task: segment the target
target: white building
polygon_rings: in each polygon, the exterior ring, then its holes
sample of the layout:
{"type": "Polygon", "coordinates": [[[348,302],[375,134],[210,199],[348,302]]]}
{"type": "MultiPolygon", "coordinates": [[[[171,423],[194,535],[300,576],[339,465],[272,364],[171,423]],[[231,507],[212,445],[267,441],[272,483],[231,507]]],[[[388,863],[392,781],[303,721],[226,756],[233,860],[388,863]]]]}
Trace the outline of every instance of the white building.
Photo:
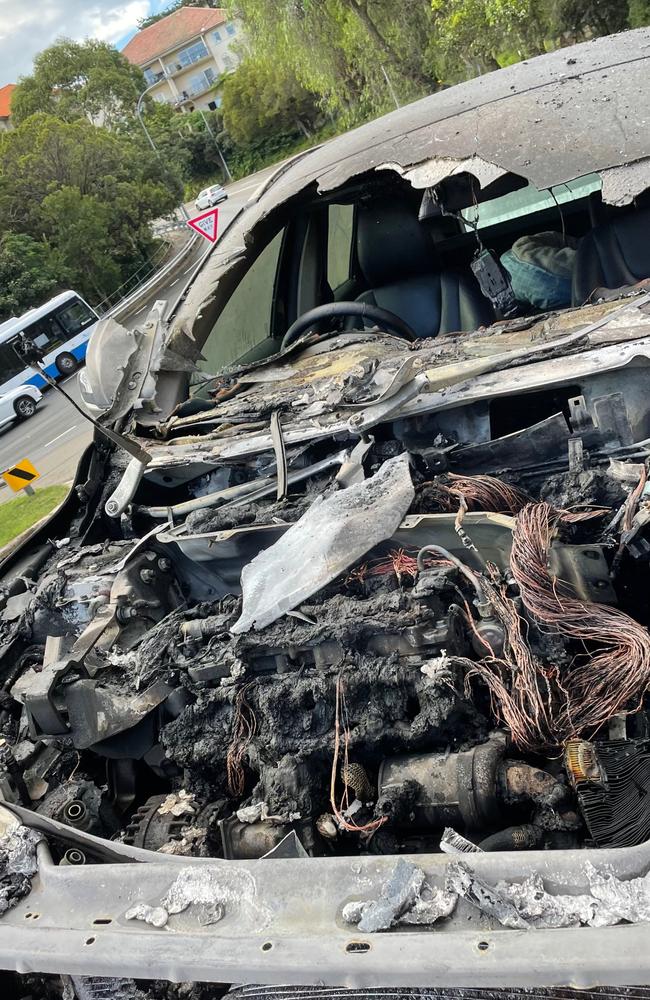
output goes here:
{"type": "Polygon", "coordinates": [[[149,86],[155,85],[150,93],[155,100],[166,102],[185,111],[197,109],[215,109],[221,103],[217,91],[220,78],[237,67],[239,57],[233,48],[233,42],[241,38],[241,25],[230,17],[225,9],[183,7],[136,33],[123,50],[123,54],[131,63],[140,67],[149,86]]]}

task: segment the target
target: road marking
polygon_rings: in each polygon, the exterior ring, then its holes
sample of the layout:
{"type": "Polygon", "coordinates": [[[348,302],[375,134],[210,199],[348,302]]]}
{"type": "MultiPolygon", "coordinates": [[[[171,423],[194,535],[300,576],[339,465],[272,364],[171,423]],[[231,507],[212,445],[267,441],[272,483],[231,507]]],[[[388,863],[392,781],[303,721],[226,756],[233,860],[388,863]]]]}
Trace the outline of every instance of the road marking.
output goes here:
{"type": "Polygon", "coordinates": [[[71,431],[77,428],[80,425],[72,425],[72,426],[44,445],[43,447],[46,448],[53,444],[71,431]]]}

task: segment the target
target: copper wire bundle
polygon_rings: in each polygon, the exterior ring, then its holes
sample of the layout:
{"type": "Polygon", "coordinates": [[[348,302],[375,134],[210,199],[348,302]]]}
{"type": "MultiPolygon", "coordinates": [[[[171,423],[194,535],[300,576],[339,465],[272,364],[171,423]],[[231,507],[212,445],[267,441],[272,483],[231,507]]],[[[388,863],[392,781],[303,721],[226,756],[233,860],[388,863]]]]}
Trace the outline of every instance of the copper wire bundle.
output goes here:
{"type": "Polygon", "coordinates": [[[245,783],[245,775],[243,767],[243,758],[250,743],[257,731],[257,719],[252,709],[246,700],[246,694],[251,686],[250,682],[239,689],[236,696],[233,724],[233,736],[226,757],[226,768],[228,789],[232,797],[241,797],[244,791],[245,783]]]}
{"type": "Polygon", "coordinates": [[[363,833],[371,833],[375,831],[386,822],[387,817],[383,816],[362,825],[358,825],[353,821],[346,819],[344,812],[350,804],[347,784],[345,784],[343,794],[340,803],[337,802],[336,789],[339,759],[341,751],[341,736],[343,731],[343,740],[344,748],[342,773],[347,772],[350,767],[349,754],[349,747],[350,733],[346,701],[342,677],[340,673],[336,680],[335,697],[335,730],[334,751],[330,782],[330,804],[334,815],[340,827],[348,832],[363,833]]]}
{"type": "Polygon", "coordinates": [[[548,557],[555,528],[561,520],[566,520],[564,513],[553,510],[547,503],[535,503],[527,505],[517,516],[511,556],[511,569],[527,611],[538,625],[561,636],[592,648],[593,652],[578,655],[570,666],[562,671],[561,686],[557,677],[556,694],[561,696],[554,720],[557,743],[590,729],[597,729],[618,713],[637,711],[650,682],[650,636],[646,629],[625,613],[615,608],[577,599],[567,585],[551,577],[548,567],[548,557]]]}
{"type": "MultiPolygon", "coordinates": [[[[466,476],[450,473],[444,479],[440,478],[433,483],[434,499],[443,510],[460,512],[459,523],[465,511],[486,511],[516,515],[529,503],[535,503],[534,498],[520,488],[493,476],[485,475],[466,476]]],[[[563,520],[573,523],[584,521],[608,513],[609,508],[595,506],[582,510],[562,510],[563,520]]]]}
{"type": "Polygon", "coordinates": [[[455,506],[451,509],[456,509],[464,504],[468,510],[478,510],[514,514],[518,513],[532,498],[524,491],[495,477],[485,475],[465,476],[454,474],[447,475],[448,483],[442,486],[455,501],[455,506]]]}
{"type": "Polygon", "coordinates": [[[477,662],[468,661],[465,685],[468,694],[472,677],[479,676],[489,689],[493,712],[509,729],[514,743],[522,749],[531,750],[557,745],[557,724],[554,715],[557,694],[560,690],[555,671],[547,672],[531,650],[524,635],[526,624],[520,615],[514,602],[507,595],[505,585],[497,583],[498,572],[495,567],[490,567],[492,580],[483,579],[483,588],[496,617],[504,628],[505,638],[503,656],[487,655],[477,662]]]}

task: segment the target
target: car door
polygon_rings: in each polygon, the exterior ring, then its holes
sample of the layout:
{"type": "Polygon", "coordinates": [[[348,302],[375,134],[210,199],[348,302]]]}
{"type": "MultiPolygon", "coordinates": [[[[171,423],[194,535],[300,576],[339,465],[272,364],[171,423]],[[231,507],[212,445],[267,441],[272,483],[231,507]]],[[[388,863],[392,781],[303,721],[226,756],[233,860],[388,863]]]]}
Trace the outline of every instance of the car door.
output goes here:
{"type": "Polygon", "coordinates": [[[3,427],[13,420],[15,413],[13,406],[14,401],[14,397],[10,395],[5,394],[0,397],[0,427],[3,427]]]}

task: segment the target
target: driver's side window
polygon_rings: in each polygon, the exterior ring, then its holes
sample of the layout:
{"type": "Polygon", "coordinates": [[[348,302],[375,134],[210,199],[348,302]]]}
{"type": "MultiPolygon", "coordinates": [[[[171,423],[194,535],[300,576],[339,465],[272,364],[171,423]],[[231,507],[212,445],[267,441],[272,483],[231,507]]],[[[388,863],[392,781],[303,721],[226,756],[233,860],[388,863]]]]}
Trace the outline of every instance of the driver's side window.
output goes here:
{"type": "Polygon", "coordinates": [[[336,298],[340,300],[340,295],[336,294],[338,289],[347,284],[351,276],[352,248],[354,233],[354,206],[350,204],[337,204],[333,203],[329,205],[328,222],[327,277],[329,286],[336,298]]]}
{"type": "Polygon", "coordinates": [[[241,359],[251,360],[273,352],[264,348],[271,335],[271,330],[278,265],[284,230],[277,234],[256,259],[233,292],[201,350],[206,360],[200,364],[201,370],[214,374],[241,359]]]}

